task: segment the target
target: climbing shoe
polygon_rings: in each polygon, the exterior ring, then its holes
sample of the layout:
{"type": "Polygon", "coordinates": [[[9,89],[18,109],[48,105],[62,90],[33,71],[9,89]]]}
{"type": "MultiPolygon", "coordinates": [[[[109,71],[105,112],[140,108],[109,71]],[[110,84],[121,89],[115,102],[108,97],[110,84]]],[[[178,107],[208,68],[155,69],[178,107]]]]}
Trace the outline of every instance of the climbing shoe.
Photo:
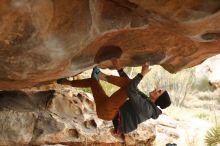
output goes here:
{"type": "Polygon", "coordinates": [[[99,80],[99,76],[100,70],[97,66],[95,68],[94,66],[91,76],[92,79],[99,80]]]}

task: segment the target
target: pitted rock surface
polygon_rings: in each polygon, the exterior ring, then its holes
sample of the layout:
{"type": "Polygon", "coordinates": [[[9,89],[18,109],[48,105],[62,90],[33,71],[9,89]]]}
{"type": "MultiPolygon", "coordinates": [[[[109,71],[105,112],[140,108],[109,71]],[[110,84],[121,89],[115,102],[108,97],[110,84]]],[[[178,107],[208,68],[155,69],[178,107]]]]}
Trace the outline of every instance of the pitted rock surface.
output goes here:
{"type": "Polygon", "coordinates": [[[62,77],[73,76],[92,67],[97,63],[103,68],[111,66],[109,59],[113,57],[119,57],[119,62],[121,66],[134,66],[141,65],[144,61],[149,61],[153,64],[160,64],[170,72],[176,72],[182,69],[200,64],[203,60],[216,54],[220,53],[220,10],[220,1],[216,0],[184,0],[186,1],[174,0],[167,1],[143,0],[84,0],[77,1],[67,0],[63,1],[55,0],[40,0],[36,1],[22,0],[1,0],[0,3],[0,71],[0,89],[5,90],[5,89],[12,90],[41,85],[62,77]]]}
{"type": "Polygon", "coordinates": [[[186,121],[175,120],[170,117],[163,114],[156,120],[150,119],[138,125],[137,129],[127,134],[125,134],[124,139],[112,132],[113,125],[111,121],[105,121],[97,117],[95,109],[95,104],[92,95],[88,93],[83,93],[81,90],[67,86],[54,84],[52,85],[18,91],[0,91],[0,145],[3,146],[26,145],[54,145],[75,146],[122,146],[127,145],[134,146],[145,145],[149,146],[160,145],[165,145],[169,142],[174,142],[181,146],[187,145],[185,137],[194,137],[196,134],[199,142],[203,137],[202,133],[205,133],[205,129],[209,129],[212,125],[206,121],[199,119],[189,119],[186,121]]]}
{"type": "Polygon", "coordinates": [[[113,126],[111,121],[104,121],[96,116],[95,105],[91,94],[82,93],[68,86],[62,87],[61,85],[54,87],[54,85],[50,85],[47,89],[56,88],[56,90],[46,90],[42,88],[40,89],[35,88],[30,90],[14,91],[1,91],[0,94],[0,125],[1,123],[0,132],[0,145],[34,145],[53,144],[76,145],[98,145],[105,144],[106,146],[110,145],[121,146],[127,143],[135,145],[139,143],[142,144],[151,145],[155,139],[155,124],[145,124],[140,127],[141,129],[135,131],[129,134],[125,135],[125,140],[116,135],[111,132],[113,126]]]}

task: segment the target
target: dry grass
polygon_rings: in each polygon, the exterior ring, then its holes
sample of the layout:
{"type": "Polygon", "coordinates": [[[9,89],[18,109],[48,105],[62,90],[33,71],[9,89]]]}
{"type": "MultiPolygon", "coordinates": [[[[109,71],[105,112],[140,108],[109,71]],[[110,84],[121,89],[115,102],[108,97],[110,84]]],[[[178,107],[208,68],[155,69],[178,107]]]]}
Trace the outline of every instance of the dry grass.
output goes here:
{"type": "Polygon", "coordinates": [[[183,146],[187,145],[192,146],[205,145],[205,140],[204,142],[205,135],[207,131],[212,124],[215,121],[214,114],[211,114],[211,112],[205,109],[199,108],[187,108],[181,107],[171,106],[165,110],[164,111],[167,115],[173,119],[177,120],[179,123],[179,127],[178,125],[177,130],[181,135],[179,139],[176,139],[176,144],[177,142],[178,146],[183,146]]]}

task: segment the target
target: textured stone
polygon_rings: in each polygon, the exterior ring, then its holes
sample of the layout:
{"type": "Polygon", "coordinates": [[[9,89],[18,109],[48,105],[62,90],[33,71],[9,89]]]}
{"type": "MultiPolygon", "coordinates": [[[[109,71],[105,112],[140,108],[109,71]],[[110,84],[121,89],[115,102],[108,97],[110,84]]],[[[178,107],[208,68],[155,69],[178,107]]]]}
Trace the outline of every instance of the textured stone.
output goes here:
{"type": "Polygon", "coordinates": [[[4,91],[0,93],[0,145],[14,146],[15,145],[51,145],[60,144],[70,146],[86,146],[84,145],[93,146],[95,145],[100,146],[121,146],[125,145],[140,146],[145,145],[149,146],[160,145],[164,145],[169,142],[174,142],[181,146],[187,145],[186,137],[192,138],[192,139],[196,137],[196,140],[202,139],[207,129],[213,126],[209,123],[200,119],[189,119],[186,121],[175,120],[165,115],[160,115],[158,119],[156,120],[151,119],[139,124],[137,129],[129,133],[124,135],[124,139],[112,132],[113,125],[111,121],[104,121],[98,118],[95,111],[95,105],[93,101],[93,97],[88,93],[83,93],[78,91],[71,87],[58,85],[51,86],[38,88],[32,88],[32,90],[14,91],[4,91]],[[48,91],[43,91],[45,87],[48,91]],[[57,90],[49,90],[51,88],[56,89],[57,90]],[[12,101],[12,95],[14,99],[12,101]]]}
{"type": "Polygon", "coordinates": [[[131,138],[134,145],[138,143],[147,143],[149,144],[153,142],[155,137],[155,132],[152,132],[152,129],[155,129],[155,126],[147,125],[142,126],[142,130],[136,131],[124,136],[127,137],[125,141],[118,136],[112,133],[111,130],[113,126],[111,121],[104,121],[98,118],[95,111],[95,105],[93,101],[93,98],[90,94],[80,93],[70,87],[58,88],[63,86],[59,85],[56,92],[54,90],[44,91],[40,91],[43,89],[36,89],[20,91],[4,91],[0,92],[0,102],[1,100],[0,109],[0,145],[32,145],[53,144],[78,145],[106,144],[106,146],[111,144],[120,146],[124,143],[131,143],[131,138]],[[139,133],[144,130],[144,134],[139,133]]]}
{"type": "Polygon", "coordinates": [[[220,55],[215,55],[217,56],[214,56],[206,60],[201,64],[197,66],[196,67],[196,76],[200,78],[207,78],[208,82],[209,80],[210,85],[212,85],[218,88],[220,87],[220,65],[219,67],[220,61],[220,55]]]}
{"type": "Polygon", "coordinates": [[[90,68],[98,62],[103,68],[112,66],[107,60],[114,56],[120,56],[119,62],[121,66],[135,66],[140,65],[147,60],[154,64],[160,64],[167,70],[171,72],[176,72],[184,68],[194,66],[200,63],[205,59],[219,53],[220,40],[220,14],[219,9],[220,5],[220,1],[216,0],[184,0],[186,1],[174,0],[167,1],[143,0],[82,0],[78,1],[68,0],[39,0],[35,1],[21,0],[0,0],[0,64],[1,68],[0,73],[0,89],[18,89],[46,84],[51,81],[62,77],[73,76],[90,68]],[[110,47],[114,49],[106,49],[110,47]]]}
{"type": "Polygon", "coordinates": [[[58,122],[51,117],[51,113],[46,110],[47,104],[53,97],[54,91],[42,91],[38,92],[34,91],[30,91],[26,92],[22,91],[0,91],[0,102],[1,100],[0,108],[1,106],[0,117],[1,130],[0,137],[0,145],[21,145],[28,144],[40,137],[44,137],[49,134],[55,133],[59,131],[64,128],[63,124],[58,122]]]}

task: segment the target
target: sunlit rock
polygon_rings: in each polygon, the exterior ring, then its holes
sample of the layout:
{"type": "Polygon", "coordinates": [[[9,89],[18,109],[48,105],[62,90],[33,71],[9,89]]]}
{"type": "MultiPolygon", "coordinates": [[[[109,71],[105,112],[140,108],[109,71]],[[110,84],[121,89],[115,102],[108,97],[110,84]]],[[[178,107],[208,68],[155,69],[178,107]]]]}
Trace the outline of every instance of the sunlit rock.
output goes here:
{"type": "Polygon", "coordinates": [[[0,45],[0,89],[18,89],[46,84],[51,81],[62,77],[73,76],[92,67],[97,64],[104,68],[111,67],[110,62],[106,61],[113,57],[119,57],[120,66],[134,66],[141,65],[144,61],[149,61],[153,64],[160,64],[167,70],[171,72],[176,72],[184,68],[194,66],[200,63],[207,58],[220,53],[220,14],[219,10],[220,6],[220,1],[216,0],[189,0],[183,1],[127,0],[89,0],[82,0],[78,1],[68,0],[63,1],[57,0],[37,0],[32,1],[24,0],[0,0],[0,45]]]}
{"type": "Polygon", "coordinates": [[[196,69],[196,76],[202,78],[207,78],[208,82],[209,80],[210,85],[212,85],[219,88],[220,86],[220,64],[219,66],[220,62],[220,55],[215,55],[217,56],[214,56],[208,59],[202,63],[203,64],[197,66],[196,69]]]}
{"type": "Polygon", "coordinates": [[[0,105],[1,109],[0,114],[0,124],[2,125],[0,128],[0,145],[30,145],[53,144],[57,144],[61,143],[66,144],[80,144],[84,145],[89,144],[115,144],[119,146],[125,143],[131,143],[131,137],[134,144],[140,143],[145,144],[153,144],[155,137],[155,125],[144,124],[140,129],[126,135],[124,140],[118,135],[111,132],[113,129],[112,121],[104,121],[98,118],[95,111],[95,106],[93,98],[90,94],[80,93],[70,87],[60,88],[58,87],[56,92],[52,90],[42,91],[36,89],[21,91],[4,91],[0,92],[0,105]]]}
{"type": "Polygon", "coordinates": [[[185,121],[175,120],[163,114],[156,120],[151,119],[139,124],[137,129],[127,134],[125,134],[123,138],[112,132],[113,125],[111,121],[105,121],[97,117],[95,109],[95,104],[90,93],[83,93],[78,91],[71,87],[58,85],[54,86],[41,87],[41,89],[35,88],[31,90],[15,91],[0,91],[0,145],[14,146],[15,145],[46,145],[44,144],[53,145],[57,144],[70,145],[96,145],[117,146],[130,145],[134,146],[139,145],[145,145],[150,146],[163,144],[164,145],[169,142],[174,142],[180,145],[187,145],[187,140],[195,140],[198,144],[202,140],[206,130],[212,126],[211,124],[200,119],[189,119],[185,121]],[[50,88],[56,89],[55,91],[50,88]]]}

